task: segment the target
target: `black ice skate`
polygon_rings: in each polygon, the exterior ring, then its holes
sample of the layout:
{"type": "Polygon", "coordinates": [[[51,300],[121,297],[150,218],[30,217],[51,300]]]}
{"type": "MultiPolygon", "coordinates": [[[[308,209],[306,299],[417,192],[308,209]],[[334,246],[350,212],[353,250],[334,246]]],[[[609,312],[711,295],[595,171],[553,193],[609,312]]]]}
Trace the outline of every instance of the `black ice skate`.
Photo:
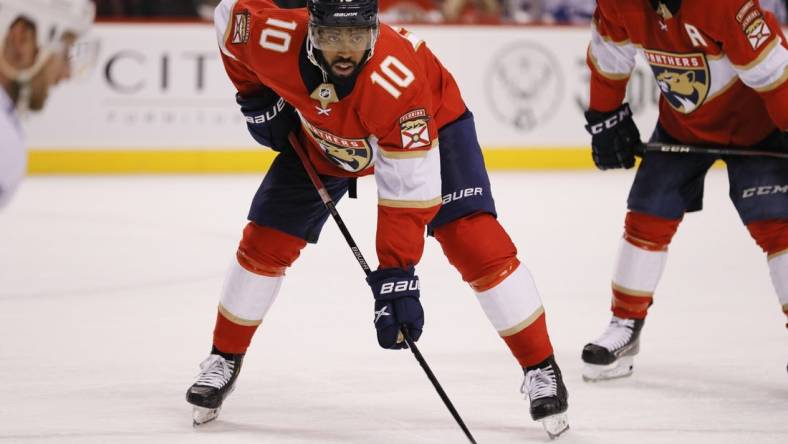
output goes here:
{"type": "Polygon", "coordinates": [[[234,389],[236,380],[241,368],[244,354],[234,354],[228,359],[218,354],[212,354],[200,364],[201,370],[195,382],[188,390],[186,394],[186,401],[193,405],[193,425],[197,426],[211,421],[217,418],[224,400],[234,389]]]}
{"type": "Polygon", "coordinates": [[[644,323],[643,319],[625,319],[613,316],[607,329],[600,338],[586,345],[582,352],[582,359],[585,364],[582,377],[586,381],[597,381],[625,377],[631,375],[633,371],[633,358],[639,351],[639,335],[644,323]]]}
{"type": "Polygon", "coordinates": [[[568,408],[567,391],[562,379],[561,372],[552,355],[535,366],[524,368],[525,379],[521,388],[521,392],[527,395],[530,402],[530,412],[532,419],[542,422],[544,428],[550,438],[554,439],[567,430],[569,426],[566,412],[568,408]]]}

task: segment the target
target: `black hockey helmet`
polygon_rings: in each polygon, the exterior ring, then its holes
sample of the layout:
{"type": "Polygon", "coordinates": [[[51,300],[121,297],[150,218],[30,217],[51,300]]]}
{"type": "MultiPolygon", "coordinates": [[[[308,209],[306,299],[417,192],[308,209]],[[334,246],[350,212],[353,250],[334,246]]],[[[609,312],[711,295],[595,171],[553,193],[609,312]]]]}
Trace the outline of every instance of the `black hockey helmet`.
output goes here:
{"type": "Polygon", "coordinates": [[[307,9],[309,13],[307,52],[310,61],[317,66],[327,75],[330,71],[322,55],[323,50],[336,51],[341,49],[366,52],[359,67],[372,57],[379,30],[378,13],[378,0],[307,0],[307,9]]]}
{"type": "Polygon", "coordinates": [[[378,0],[307,0],[307,7],[310,17],[310,25],[328,27],[377,27],[378,21],[378,0]]]}

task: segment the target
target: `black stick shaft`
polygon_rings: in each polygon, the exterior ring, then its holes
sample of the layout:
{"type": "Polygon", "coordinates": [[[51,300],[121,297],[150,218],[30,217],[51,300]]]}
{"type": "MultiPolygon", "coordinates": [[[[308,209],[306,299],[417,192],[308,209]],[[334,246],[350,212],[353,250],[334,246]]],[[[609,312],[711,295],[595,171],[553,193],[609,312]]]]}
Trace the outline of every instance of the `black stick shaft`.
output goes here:
{"type": "Polygon", "coordinates": [[[475,439],[467,427],[440,384],[411,337],[405,326],[402,330],[405,340],[416,359],[419,363],[451,414],[468,439],[472,444],[476,444],[475,439]]]}
{"type": "MultiPolygon", "coordinates": [[[[321,180],[295,134],[289,134],[289,140],[317,191],[322,201],[339,227],[346,241],[350,247],[356,259],[367,276],[372,272],[370,268],[337,210],[334,202],[321,180]]],[[[476,441],[462,419],[429,366],[405,327],[403,327],[401,332],[410,349],[447,408],[470,442],[476,444],[476,441]]]]}
{"type": "Polygon", "coordinates": [[[679,144],[657,143],[652,142],[639,145],[639,150],[641,153],[650,152],[656,152],[698,154],[736,156],[761,156],[788,159],[788,153],[782,152],[735,148],[721,147],[710,147],[679,144]]]}

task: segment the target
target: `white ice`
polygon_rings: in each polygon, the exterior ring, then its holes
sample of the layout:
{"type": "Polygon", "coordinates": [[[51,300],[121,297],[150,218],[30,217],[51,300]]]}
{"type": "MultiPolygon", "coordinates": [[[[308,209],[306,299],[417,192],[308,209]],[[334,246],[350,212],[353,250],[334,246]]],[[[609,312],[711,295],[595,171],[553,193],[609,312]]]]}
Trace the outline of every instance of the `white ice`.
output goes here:
{"type": "MultiPolygon", "coordinates": [[[[0,442],[151,443],[467,443],[409,351],[379,350],[374,337],[371,296],[359,268],[331,219],[327,222],[319,245],[308,247],[288,274],[280,296],[251,345],[237,388],[217,421],[194,431],[184,393],[209,350],[218,295],[224,273],[233,256],[259,176],[223,176],[33,177],[27,180],[10,206],[0,213],[0,442]]],[[[642,337],[642,346],[632,378],[596,384],[582,383],[580,353],[583,344],[599,335],[609,319],[609,282],[621,232],[631,172],[559,172],[495,173],[492,178],[500,219],[518,245],[521,258],[534,275],[546,307],[550,332],[570,395],[570,430],[556,442],[565,444],[734,443],[785,443],[788,435],[788,336],[764,258],[729,203],[726,171],[716,168],[707,177],[705,211],[687,216],[671,246],[667,267],[642,337]]],[[[447,262],[435,240],[429,240],[419,272],[427,321],[420,348],[479,443],[501,444],[549,442],[540,425],[531,421],[519,390],[523,375],[456,271],[447,262]]],[[[364,179],[358,201],[342,200],[339,210],[368,259],[374,263],[375,193],[373,181],[364,179]]]]}

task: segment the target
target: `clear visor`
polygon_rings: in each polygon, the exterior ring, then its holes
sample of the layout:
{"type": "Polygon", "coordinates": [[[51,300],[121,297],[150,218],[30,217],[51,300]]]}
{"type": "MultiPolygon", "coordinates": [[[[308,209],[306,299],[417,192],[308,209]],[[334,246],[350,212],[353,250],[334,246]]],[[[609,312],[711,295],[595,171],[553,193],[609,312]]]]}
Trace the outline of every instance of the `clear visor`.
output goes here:
{"type": "Polygon", "coordinates": [[[365,51],[373,48],[376,34],[376,27],[331,27],[311,26],[310,24],[309,35],[312,45],[316,48],[323,51],[365,51]]]}

